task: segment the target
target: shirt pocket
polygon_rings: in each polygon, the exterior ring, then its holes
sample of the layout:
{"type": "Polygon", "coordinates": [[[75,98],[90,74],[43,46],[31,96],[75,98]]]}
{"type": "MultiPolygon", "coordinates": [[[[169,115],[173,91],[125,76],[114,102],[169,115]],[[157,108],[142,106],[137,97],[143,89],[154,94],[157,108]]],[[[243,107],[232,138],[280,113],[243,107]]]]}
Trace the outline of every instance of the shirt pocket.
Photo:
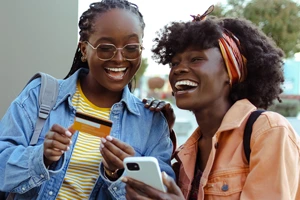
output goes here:
{"type": "Polygon", "coordinates": [[[205,187],[204,186],[205,199],[209,199],[212,200],[216,199],[221,200],[229,200],[240,199],[240,196],[246,180],[246,178],[249,172],[249,168],[248,167],[246,168],[233,168],[220,171],[216,171],[211,173],[208,179],[208,181],[205,187]]]}

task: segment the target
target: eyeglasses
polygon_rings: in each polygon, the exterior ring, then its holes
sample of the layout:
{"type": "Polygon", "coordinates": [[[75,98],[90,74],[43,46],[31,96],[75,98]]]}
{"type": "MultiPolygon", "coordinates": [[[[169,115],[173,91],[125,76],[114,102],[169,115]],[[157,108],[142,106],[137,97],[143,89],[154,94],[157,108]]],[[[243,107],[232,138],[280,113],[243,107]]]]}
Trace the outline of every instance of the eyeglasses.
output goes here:
{"type": "Polygon", "coordinates": [[[133,61],[139,58],[144,47],[140,44],[139,43],[135,43],[127,44],[121,48],[117,48],[115,45],[111,44],[105,44],[107,43],[100,44],[95,47],[87,41],[85,41],[92,49],[97,50],[97,55],[98,59],[104,61],[108,61],[112,59],[115,55],[118,50],[120,50],[124,59],[128,60],[129,61],[133,61]]]}

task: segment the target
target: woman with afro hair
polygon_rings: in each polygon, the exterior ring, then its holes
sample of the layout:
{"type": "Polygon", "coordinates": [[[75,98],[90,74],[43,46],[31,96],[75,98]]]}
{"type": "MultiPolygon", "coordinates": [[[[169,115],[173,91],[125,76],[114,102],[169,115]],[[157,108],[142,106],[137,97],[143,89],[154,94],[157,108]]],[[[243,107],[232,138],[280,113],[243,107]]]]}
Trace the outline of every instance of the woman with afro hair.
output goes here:
{"type": "Polygon", "coordinates": [[[273,41],[249,21],[245,19],[206,17],[213,9],[213,5],[202,15],[192,16],[194,21],[186,22],[174,22],[166,26],[159,32],[152,50],[158,63],[170,65],[169,81],[178,107],[185,110],[189,110],[194,113],[198,127],[186,142],[176,150],[173,167],[177,177],[177,184],[163,172],[163,181],[167,188],[167,193],[158,191],[142,183],[127,177],[122,178],[126,183],[127,199],[181,199],[198,200],[203,199],[234,200],[238,199],[249,200],[264,199],[281,200],[300,199],[299,177],[300,173],[300,141],[295,131],[286,119],[278,113],[266,111],[259,116],[253,125],[251,138],[249,142],[251,152],[249,162],[244,151],[243,137],[246,123],[251,113],[258,109],[267,109],[276,99],[280,101],[281,86],[284,81],[283,72],[283,63],[284,53],[273,41]]]}

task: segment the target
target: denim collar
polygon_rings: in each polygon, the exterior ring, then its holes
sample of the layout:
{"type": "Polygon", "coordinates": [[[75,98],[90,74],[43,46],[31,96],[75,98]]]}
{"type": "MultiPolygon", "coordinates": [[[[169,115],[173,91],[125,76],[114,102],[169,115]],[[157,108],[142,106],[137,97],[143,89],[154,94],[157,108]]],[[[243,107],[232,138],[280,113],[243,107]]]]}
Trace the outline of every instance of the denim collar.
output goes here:
{"type": "MultiPolygon", "coordinates": [[[[76,90],[76,84],[79,76],[85,73],[86,75],[89,71],[90,70],[83,68],[81,68],[78,70],[72,75],[66,79],[62,80],[58,80],[59,82],[59,91],[57,101],[54,107],[55,110],[61,103],[62,103],[67,99],[70,106],[72,105],[71,100],[76,90]]],[[[139,108],[138,110],[137,104],[140,100],[131,93],[127,85],[123,90],[122,99],[119,101],[124,103],[129,111],[134,114],[136,115],[140,115],[139,108]]]]}

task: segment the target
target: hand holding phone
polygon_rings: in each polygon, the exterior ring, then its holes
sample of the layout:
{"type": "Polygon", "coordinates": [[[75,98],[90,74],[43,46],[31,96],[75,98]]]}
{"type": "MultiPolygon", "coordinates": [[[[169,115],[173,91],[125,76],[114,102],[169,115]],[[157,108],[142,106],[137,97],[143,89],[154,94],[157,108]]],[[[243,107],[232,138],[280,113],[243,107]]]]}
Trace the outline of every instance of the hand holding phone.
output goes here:
{"type": "Polygon", "coordinates": [[[151,187],[155,188],[164,192],[166,192],[165,186],[163,185],[161,173],[159,165],[157,159],[154,157],[126,157],[123,162],[124,164],[125,172],[125,176],[127,176],[137,180],[151,186],[151,187]]]}

